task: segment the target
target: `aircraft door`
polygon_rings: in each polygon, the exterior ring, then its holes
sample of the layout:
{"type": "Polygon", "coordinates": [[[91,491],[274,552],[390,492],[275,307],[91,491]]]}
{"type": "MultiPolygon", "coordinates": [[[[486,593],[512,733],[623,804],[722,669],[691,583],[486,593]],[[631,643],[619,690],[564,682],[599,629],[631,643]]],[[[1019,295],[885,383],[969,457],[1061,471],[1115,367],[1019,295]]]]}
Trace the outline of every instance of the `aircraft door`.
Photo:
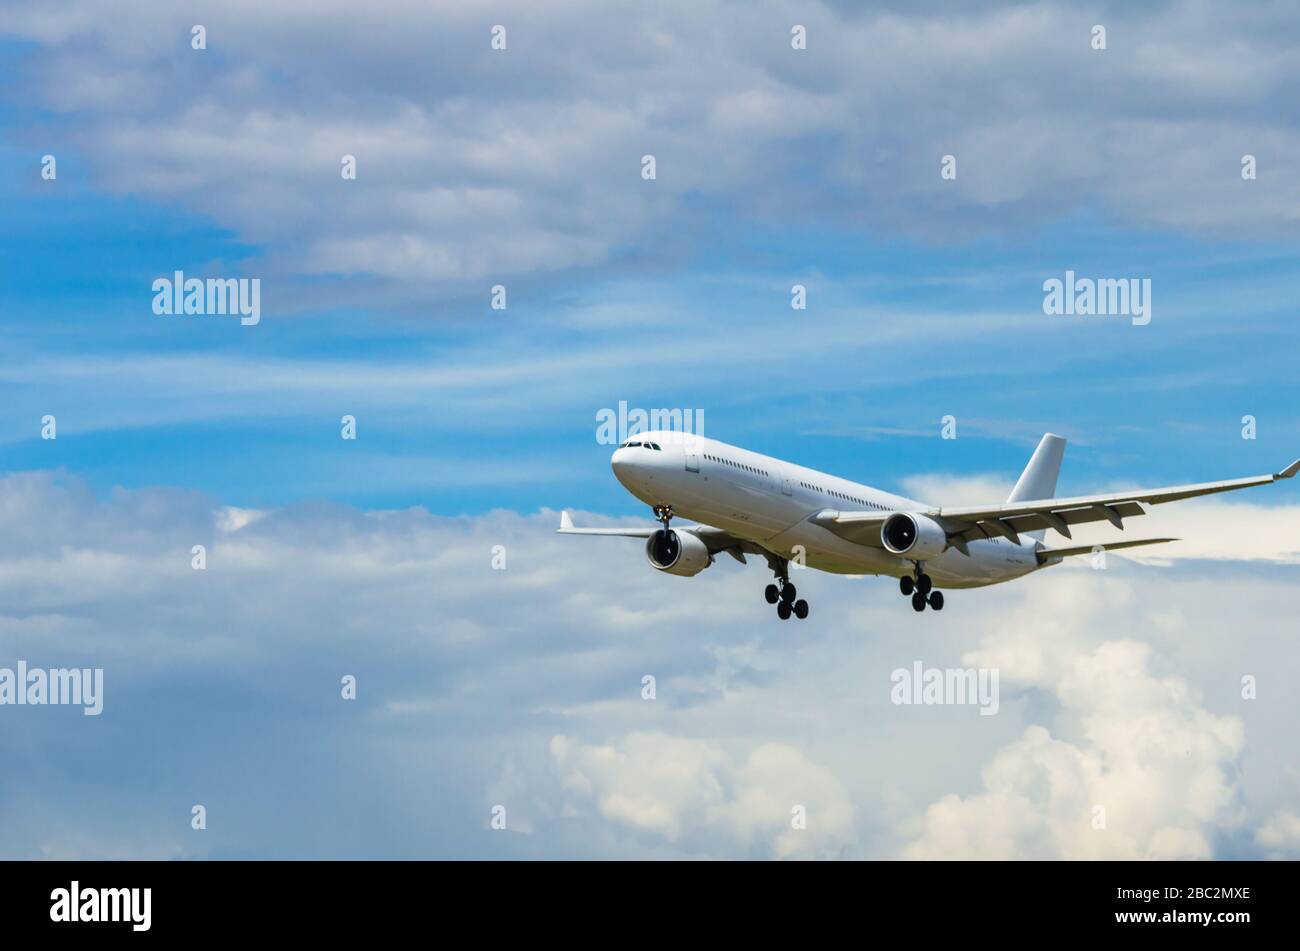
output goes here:
{"type": "Polygon", "coordinates": [[[685,441],[685,467],[686,471],[695,472],[699,473],[698,447],[696,441],[692,438],[688,437],[685,441]]]}

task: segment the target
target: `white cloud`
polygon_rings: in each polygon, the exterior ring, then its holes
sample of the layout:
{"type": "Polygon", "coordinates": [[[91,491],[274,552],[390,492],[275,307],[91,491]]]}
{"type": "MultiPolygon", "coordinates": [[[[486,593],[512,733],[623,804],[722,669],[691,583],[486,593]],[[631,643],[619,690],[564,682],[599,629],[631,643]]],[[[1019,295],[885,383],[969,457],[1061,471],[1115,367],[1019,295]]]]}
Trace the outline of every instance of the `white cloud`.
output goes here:
{"type": "Polygon", "coordinates": [[[509,50],[493,53],[480,11],[458,5],[390,4],[360,20],[343,1],[267,4],[237,0],[206,11],[209,50],[188,48],[192,13],[162,0],[144,0],[107,18],[85,0],[12,3],[7,30],[39,45],[23,76],[24,99],[78,120],[65,143],[86,152],[97,182],[114,191],[182,205],[269,249],[274,266],[299,274],[371,275],[406,288],[600,265],[638,244],[652,257],[701,233],[717,207],[739,210],[748,224],[819,220],[945,239],[1059,218],[1091,206],[1136,223],[1239,237],[1291,233],[1300,179],[1285,173],[1300,137],[1275,108],[1295,82],[1294,14],[1280,7],[1246,18],[1220,16],[1189,0],[1144,13],[1116,6],[1105,14],[1113,48],[1101,54],[1088,48],[1090,25],[1065,3],[843,13],[770,0],[738,17],[728,5],[576,3],[542,10],[524,2],[495,6],[492,18],[509,26],[509,50]],[[1258,181],[1242,183],[1236,159],[1257,152],[1263,170],[1258,181]],[[937,164],[944,153],[958,156],[958,180],[941,182],[937,164]],[[808,51],[789,49],[791,22],[809,26],[808,51]],[[337,168],[344,153],[358,158],[358,180],[341,182],[337,168]],[[658,158],[658,180],[640,181],[640,156],[658,158]]]}
{"type": "Polygon", "coordinates": [[[1300,854],[1300,816],[1294,812],[1284,810],[1275,814],[1257,830],[1255,838],[1257,844],[1276,857],[1293,857],[1300,854]]]}
{"type": "Polygon", "coordinates": [[[1004,686],[1046,692],[1061,707],[1053,729],[1035,724],[1001,750],[982,771],[982,789],[968,797],[951,794],[928,806],[904,855],[913,858],[1209,858],[1213,853],[1213,836],[1236,827],[1244,819],[1236,778],[1237,760],[1244,747],[1244,725],[1240,717],[1215,715],[1204,708],[1196,690],[1183,677],[1154,674],[1151,645],[1115,637],[1109,627],[1113,609],[1132,610],[1138,606],[1131,585],[1090,572],[1068,576],[1048,597],[1041,587],[1028,594],[1026,615],[1043,621],[988,634],[979,647],[964,655],[966,665],[1000,669],[1004,686]]]}
{"type": "Polygon", "coordinates": [[[994,475],[964,476],[958,477],[940,474],[928,474],[909,477],[904,483],[904,487],[909,496],[925,503],[938,506],[958,506],[988,504],[1000,504],[1006,499],[1014,485],[1014,478],[1011,482],[994,475]]]}
{"type": "Polygon", "coordinates": [[[808,621],[781,623],[760,596],[767,572],[726,562],[691,580],[648,570],[635,541],[556,537],[557,513],[440,518],[418,510],[367,513],[322,503],[264,510],[250,521],[197,494],[152,489],[97,498],[76,480],[29,472],[0,479],[0,649],[11,660],[105,667],[105,712],[95,719],[23,707],[21,729],[0,734],[0,791],[12,805],[0,846],[9,855],[533,855],[801,857],[923,855],[1219,855],[1231,839],[1249,854],[1286,851],[1286,816],[1300,809],[1288,786],[1295,716],[1289,577],[1256,576],[1246,597],[1232,563],[1155,568],[1116,561],[1108,571],[1055,571],[999,589],[952,592],[943,614],[914,615],[889,582],[804,573],[798,584],[814,608],[808,621]],[[982,717],[975,708],[893,706],[889,672],[919,659],[931,666],[998,666],[1003,688],[998,716],[982,717]],[[201,801],[222,820],[196,841],[175,802],[201,801]],[[1259,675],[1259,699],[1244,703],[1238,687],[1243,673],[1259,675]],[[508,833],[491,831],[488,810],[499,802],[510,814],[508,833]],[[208,570],[189,568],[194,543],[208,545],[208,570]],[[342,675],[357,676],[358,700],[339,698],[342,675]],[[1091,806],[1107,807],[1107,831],[1091,830],[1091,806]],[[657,699],[641,699],[644,674],[657,676],[657,699]],[[509,554],[505,572],[490,567],[495,544],[509,554]],[[95,798],[87,799],[85,762],[95,763],[95,798]],[[806,807],[807,829],[790,827],[794,806],[806,807]],[[354,818],[343,830],[332,822],[341,809],[354,818]]]}
{"type": "Polygon", "coordinates": [[[584,806],[592,804],[605,819],[662,836],[688,853],[702,854],[697,843],[708,842],[716,849],[721,834],[723,847],[734,854],[768,854],[780,857],[835,856],[854,836],[854,806],[832,772],[809,761],[802,751],[786,744],[764,743],[742,757],[731,757],[714,743],[662,734],[632,733],[622,739],[619,745],[581,745],[562,735],[551,739],[551,754],[566,794],[584,806]]]}

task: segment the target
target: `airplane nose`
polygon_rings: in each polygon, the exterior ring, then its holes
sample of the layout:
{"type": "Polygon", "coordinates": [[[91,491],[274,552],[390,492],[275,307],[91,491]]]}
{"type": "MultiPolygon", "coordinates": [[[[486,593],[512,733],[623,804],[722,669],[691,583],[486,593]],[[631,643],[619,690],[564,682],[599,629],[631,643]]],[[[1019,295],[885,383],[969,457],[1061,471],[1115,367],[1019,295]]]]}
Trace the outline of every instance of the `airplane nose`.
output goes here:
{"type": "Polygon", "coordinates": [[[638,450],[630,448],[620,448],[611,455],[611,468],[618,481],[627,488],[632,489],[643,482],[648,476],[644,465],[645,460],[637,455],[638,450]]]}

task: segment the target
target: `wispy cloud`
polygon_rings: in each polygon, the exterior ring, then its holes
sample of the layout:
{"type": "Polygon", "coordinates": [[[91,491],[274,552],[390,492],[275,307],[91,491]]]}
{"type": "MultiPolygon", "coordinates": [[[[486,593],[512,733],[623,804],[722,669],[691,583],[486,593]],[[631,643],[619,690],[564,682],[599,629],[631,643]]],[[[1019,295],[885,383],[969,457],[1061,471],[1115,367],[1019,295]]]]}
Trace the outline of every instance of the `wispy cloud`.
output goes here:
{"type": "Polygon", "coordinates": [[[57,138],[91,156],[96,180],[113,191],[184,204],[262,246],[287,270],[310,274],[367,275],[408,283],[458,283],[526,273],[604,266],[629,248],[700,240],[713,233],[700,206],[741,210],[753,222],[835,220],[937,239],[1039,225],[1095,203],[1136,224],[1234,237],[1292,235],[1300,176],[1285,173],[1300,150],[1300,133],[1278,108],[1297,76],[1286,38],[1298,24],[1282,7],[1235,19],[1186,1],[1143,12],[1112,5],[1103,12],[1111,48],[1091,49],[1091,23],[1064,4],[878,10],[865,16],[775,2],[762,4],[739,24],[726,6],[574,4],[541,13],[529,4],[505,4],[492,13],[508,29],[508,49],[492,52],[487,20],[472,7],[401,2],[359,20],[344,1],[263,5],[241,0],[204,11],[210,48],[196,53],[186,43],[195,14],[159,0],[138,3],[107,22],[82,0],[12,4],[8,32],[37,44],[21,84],[50,115],[77,117],[57,138]],[[1237,163],[1249,151],[1266,169],[1254,183],[1242,182],[1237,163]],[[809,29],[808,50],[791,50],[788,31],[798,21],[809,29]],[[937,174],[942,155],[958,156],[958,178],[945,184],[937,174]],[[640,180],[640,159],[655,153],[661,172],[653,183],[640,180]],[[358,156],[357,181],[340,181],[340,158],[358,156]]]}

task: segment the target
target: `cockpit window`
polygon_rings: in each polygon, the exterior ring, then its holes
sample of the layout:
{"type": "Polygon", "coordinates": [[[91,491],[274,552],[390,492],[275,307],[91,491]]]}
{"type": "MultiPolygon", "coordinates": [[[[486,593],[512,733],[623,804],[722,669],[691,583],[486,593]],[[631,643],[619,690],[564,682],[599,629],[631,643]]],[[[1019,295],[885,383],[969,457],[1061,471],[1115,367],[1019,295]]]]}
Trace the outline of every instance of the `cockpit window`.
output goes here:
{"type": "Polygon", "coordinates": [[[655,443],[646,443],[646,446],[656,451],[662,451],[659,445],[655,443]]]}
{"type": "Polygon", "coordinates": [[[638,448],[643,444],[639,441],[628,442],[628,448],[638,448]]]}

